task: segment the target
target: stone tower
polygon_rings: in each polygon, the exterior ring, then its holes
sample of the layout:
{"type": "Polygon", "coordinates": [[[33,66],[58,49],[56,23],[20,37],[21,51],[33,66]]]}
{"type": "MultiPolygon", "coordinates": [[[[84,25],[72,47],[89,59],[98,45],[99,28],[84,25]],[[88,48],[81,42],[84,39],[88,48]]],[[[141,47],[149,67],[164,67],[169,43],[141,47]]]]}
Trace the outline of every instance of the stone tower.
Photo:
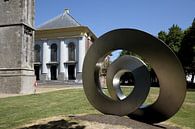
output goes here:
{"type": "Polygon", "coordinates": [[[34,32],[34,0],[0,0],[0,93],[32,93],[33,91],[33,85],[35,81],[35,79],[33,67],[33,62],[34,32]]]}

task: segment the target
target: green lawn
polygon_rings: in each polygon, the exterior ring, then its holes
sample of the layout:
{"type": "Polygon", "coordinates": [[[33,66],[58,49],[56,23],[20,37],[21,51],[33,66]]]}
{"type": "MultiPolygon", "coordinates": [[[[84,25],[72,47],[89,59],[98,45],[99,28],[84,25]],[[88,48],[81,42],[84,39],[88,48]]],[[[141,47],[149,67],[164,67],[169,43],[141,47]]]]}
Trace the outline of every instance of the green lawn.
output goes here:
{"type": "MultiPolygon", "coordinates": [[[[46,93],[39,94],[35,95],[30,95],[13,97],[5,98],[0,99],[0,129],[8,129],[15,128],[22,125],[27,124],[34,120],[55,116],[61,115],[78,114],[94,113],[98,113],[88,102],[86,98],[82,89],[66,89],[68,90],[57,91],[46,93]]],[[[186,127],[195,128],[195,92],[188,92],[187,95],[185,102],[183,106],[179,112],[172,118],[169,121],[173,123],[182,127],[186,127]]],[[[152,102],[156,97],[158,93],[158,89],[156,88],[152,88],[149,98],[148,97],[147,102],[152,102]]]]}
{"type": "Polygon", "coordinates": [[[94,108],[90,105],[86,99],[82,89],[76,89],[72,90],[67,90],[57,91],[46,93],[34,95],[30,95],[14,97],[0,99],[0,129],[8,129],[13,128],[26,123],[29,123],[30,121],[42,118],[46,118],[52,116],[64,115],[73,114],[90,113],[94,113],[96,112],[94,108]]]}
{"type": "Polygon", "coordinates": [[[193,129],[195,128],[195,91],[188,91],[187,94],[185,101],[179,112],[173,117],[169,120],[172,122],[185,127],[189,127],[193,129]]]}

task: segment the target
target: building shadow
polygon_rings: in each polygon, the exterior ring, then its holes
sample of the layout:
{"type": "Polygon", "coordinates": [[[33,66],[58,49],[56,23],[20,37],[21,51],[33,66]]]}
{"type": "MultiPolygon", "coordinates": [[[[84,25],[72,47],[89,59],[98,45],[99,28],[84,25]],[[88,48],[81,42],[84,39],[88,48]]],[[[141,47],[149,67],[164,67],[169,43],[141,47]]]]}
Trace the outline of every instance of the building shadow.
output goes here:
{"type": "Polygon", "coordinates": [[[76,122],[73,122],[67,121],[63,119],[60,120],[55,121],[51,121],[45,124],[40,124],[27,127],[19,128],[22,129],[83,129],[86,127],[82,125],[80,125],[76,122]]]}

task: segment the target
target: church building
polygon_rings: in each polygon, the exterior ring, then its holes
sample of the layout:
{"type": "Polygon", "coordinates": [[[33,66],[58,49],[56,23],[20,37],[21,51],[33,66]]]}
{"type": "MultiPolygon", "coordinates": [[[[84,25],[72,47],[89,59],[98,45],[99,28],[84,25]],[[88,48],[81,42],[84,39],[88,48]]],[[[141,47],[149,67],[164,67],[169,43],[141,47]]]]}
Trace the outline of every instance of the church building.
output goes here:
{"type": "Polygon", "coordinates": [[[87,27],[80,24],[71,16],[68,9],[65,9],[64,13],[46,22],[38,27],[35,33],[34,60],[34,67],[35,71],[36,79],[42,81],[53,80],[66,81],[73,80],[76,82],[82,82],[82,75],[81,77],[82,71],[83,63],[85,55],[90,46],[96,38],[95,34],[87,27]]]}

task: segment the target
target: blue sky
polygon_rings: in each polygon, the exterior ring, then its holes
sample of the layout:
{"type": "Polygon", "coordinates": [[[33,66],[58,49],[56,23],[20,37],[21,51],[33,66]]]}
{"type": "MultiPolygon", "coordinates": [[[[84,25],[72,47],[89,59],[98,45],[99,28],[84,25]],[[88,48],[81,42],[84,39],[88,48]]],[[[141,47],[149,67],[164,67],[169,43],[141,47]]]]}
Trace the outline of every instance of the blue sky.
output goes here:
{"type": "Polygon", "coordinates": [[[36,0],[36,8],[35,25],[37,26],[50,19],[64,12],[65,7],[66,8],[70,9],[70,14],[81,24],[89,27],[98,37],[107,32],[113,29],[122,28],[133,28],[140,29],[155,35],[161,30],[167,30],[171,25],[175,24],[179,25],[182,29],[184,29],[190,26],[195,16],[195,0],[149,0],[145,1],[141,0],[36,0]]]}

